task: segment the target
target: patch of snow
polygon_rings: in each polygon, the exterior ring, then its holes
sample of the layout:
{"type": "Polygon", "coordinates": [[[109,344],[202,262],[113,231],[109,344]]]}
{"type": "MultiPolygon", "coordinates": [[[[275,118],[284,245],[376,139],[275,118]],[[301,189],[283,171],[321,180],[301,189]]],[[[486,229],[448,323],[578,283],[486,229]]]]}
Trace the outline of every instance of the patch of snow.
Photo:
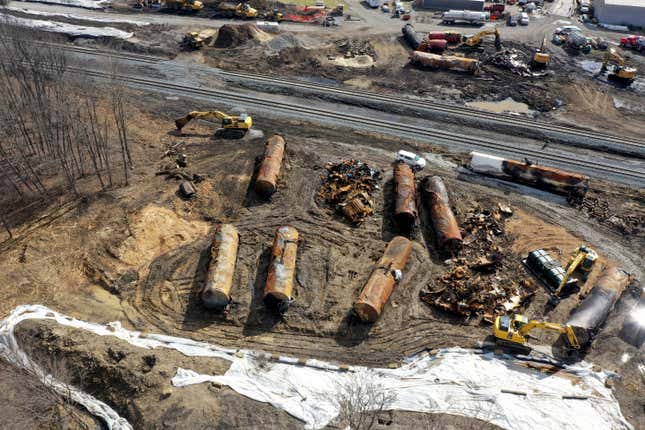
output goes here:
{"type": "Polygon", "coordinates": [[[56,4],[74,7],[79,7],[89,9],[103,9],[111,4],[111,1],[107,0],[19,0],[22,1],[41,3],[56,4]]]}
{"type": "Polygon", "coordinates": [[[8,10],[14,10],[24,14],[40,16],[64,18],[69,19],[73,19],[94,22],[107,23],[126,24],[138,26],[143,26],[150,25],[150,22],[145,22],[132,20],[113,18],[106,17],[104,18],[99,18],[63,13],[49,12],[32,10],[24,8],[10,6],[5,8],[8,10]]]}
{"type": "Polygon", "coordinates": [[[110,27],[89,27],[70,24],[54,21],[48,21],[23,18],[2,14],[0,14],[0,23],[31,28],[44,31],[66,34],[75,37],[90,37],[94,38],[101,37],[110,37],[120,39],[128,39],[132,37],[133,33],[124,31],[110,27]]]}

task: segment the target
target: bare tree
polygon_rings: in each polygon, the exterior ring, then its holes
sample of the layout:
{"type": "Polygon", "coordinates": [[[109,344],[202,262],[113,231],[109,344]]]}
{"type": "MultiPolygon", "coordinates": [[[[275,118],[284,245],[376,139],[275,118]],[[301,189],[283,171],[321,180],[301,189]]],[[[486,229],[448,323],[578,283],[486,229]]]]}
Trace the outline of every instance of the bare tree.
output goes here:
{"type": "Polygon", "coordinates": [[[361,372],[349,374],[346,380],[336,385],[335,400],[339,408],[339,418],[342,426],[348,426],[353,430],[368,430],[373,428],[379,415],[390,408],[396,399],[396,395],[380,384],[374,381],[373,376],[361,372]]]}

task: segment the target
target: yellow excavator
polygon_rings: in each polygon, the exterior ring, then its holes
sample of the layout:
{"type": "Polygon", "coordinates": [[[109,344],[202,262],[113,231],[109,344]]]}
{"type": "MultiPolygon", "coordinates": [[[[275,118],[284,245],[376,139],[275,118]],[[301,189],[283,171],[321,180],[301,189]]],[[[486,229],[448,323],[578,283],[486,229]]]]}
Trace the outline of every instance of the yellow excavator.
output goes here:
{"type": "Polygon", "coordinates": [[[576,270],[581,269],[583,276],[584,281],[592,270],[594,264],[598,257],[597,253],[589,247],[582,244],[574,253],[571,257],[566,267],[566,272],[559,285],[554,293],[555,299],[559,298],[561,291],[566,284],[570,277],[576,270]]]}
{"type": "Polygon", "coordinates": [[[565,335],[567,347],[571,350],[579,350],[580,346],[579,342],[571,326],[537,320],[530,320],[526,317],[522,315],[517,314],[512,316],[503,315],[496,317],[493,328],[493,333],[497,343],[517,349],[527,351],[531,349],[528,341],[529,333],[534,329],[543,329],[555,331],[565,335]]]}
{"type": "Polygon", "coordinates": [[[166,8],[174,10],[181,10],[193,12],[197,12],[203,9],[204,6],[202,2],[198,0],[166,0],[165,3],[166,8]]]}
{"type": "Polygon", "coordinates": [[[532,61],[534,67],[538,68],[546,68],[549,64],[551,60],[551,55],[546,52],[546,43],[547,41],[545,36],[541,45],[541,46],[534,54],[532,61]]]}
{"type": "Polygon", "coordinates": [[[637,70],[635,68],[626,66],[623,58],[612,47],[605,54],[600,73],[605,73],[608,69],[608,64],[614,64],[613,71],[609,74],[608,78],[619,80],[630,84],[636,77],[637,70]]]}
{"type": "Polygon", "coordinates": [[[232,116],[219,111],[191,111],[186,116],[175,120],[175,125],[180,132],[184,126],[193,119],[208,119],[212,120],[216,119],[221,121],[222,137],[239,138],[243,137],[252,126],[252,117],[244,113],[237,116],[232,116]]]}
{"type": "Polygon", "coordinates": [[[484,30],[470,37],[464,36],[463,44],[470,47],[478,47],[481,43],[483,37],[490,35],[495,35],[495,46],[497,50],[501,50],[501,39],[499,31],[497,27],[493,28],[495,29],[489,30],[484,30]]]}

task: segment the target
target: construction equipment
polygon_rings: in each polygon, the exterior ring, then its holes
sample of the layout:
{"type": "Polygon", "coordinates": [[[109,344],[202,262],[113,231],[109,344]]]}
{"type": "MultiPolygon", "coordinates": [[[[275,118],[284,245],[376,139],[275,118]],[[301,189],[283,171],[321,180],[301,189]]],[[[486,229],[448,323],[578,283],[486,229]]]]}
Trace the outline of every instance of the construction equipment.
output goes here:
{"type": "Polygon", "coordinates": [[[566,272],[554,294],[558,298],[560,295],[562,290],[567,283],[571,275],[578,269],[582,270],[583,280],[586,280],[589,274],[592,270],[594,264],[598,257],[596,252],[592,249],[582,244],[574,253],[571,257],[566,268],[566,272]]]}
{"type": "Polygon", "coordinates": [[[229,2],[221,2],[217,7],[217,9],[212,18],[229,18],[252,19],[258,18],[258,13],[257,9],[253,8],[247,3],[242,2],[237,4],[229,2]]]}
{"type": "Polygon", "coordinates": [[[212,42],[213,38],[217,31],[215,30],[205,30],[200,32],[190,32],[185,35],[180,45],[184,50],[197,50],[202,48],[212,42]]]}
{"type": "Polygon", "coordinates": [[[485,30],[481,31],[470,37],[466,36],[464,37],[463,44],[464,44],[470,47],[478,47],[481,43],[483,37],[490,35],[495,35],[495,46],[497,50],[501,50],[501,39],[499,31],[497,27],[492,30],[485,30]]]}
{"type": "Polygon", "coordinates": [[[546,38],[545,36],[540,47],[534,54],[532,61],[532,65],[535,67],[544,68],[548,66],[551,60],[551,55],[546,52],[546,38]]]}
{"type": "Polygon", "coordinates": [[[195,12],[200,11],[204,6],[202,2],[198,0],[166,0],[165,4],[167,9],[178,10],[182,10],[186,11],[195,12]]]}
{"type": "Polygon", "coordinates": [[[277,9],[273,9],[272,11],[268,12],[265,13],[261,15],[261,18],[269,21],[278,22],[282,22],[284,19],[284,15],[277,9]]]}
{"type": "Polygon", "coordinates": [[[248,115],[244,113],[237,116],[232,116],[219,111],[191,111],[184,117],[175,120],[176,128],[181,131],[184,126],[193,119],[214,119],[221,120],[222,137],[237,138],[242,138],[252,126],[252,118],[248,115]]]}
{"type": "Polygon", "coordinates": [[[517,314],[512,316],[501,315],[496,317],[493,327],[493,333],[497,343],[505,346],[526,351],[530,350],[529,339],[529,334],[532,330],[537,328],[556,331],[565,335],[566,343],[568,348],[575,351],[580,349],[580,345],[572,327],[568,325],[553,323],[537,320],[530,320],[526,317],[522,315],[517,314]]]}
{"type": "Polygon", "coordinates": [[[613,71],[609,74],[608,78],[630,83],[636,78],[636,68],[626,66],[623,58],[613,49],[609,49],[605,54],[600,73],[601,74],[605,73],[608,69],[608,64],[614,64],[613,71]]]}

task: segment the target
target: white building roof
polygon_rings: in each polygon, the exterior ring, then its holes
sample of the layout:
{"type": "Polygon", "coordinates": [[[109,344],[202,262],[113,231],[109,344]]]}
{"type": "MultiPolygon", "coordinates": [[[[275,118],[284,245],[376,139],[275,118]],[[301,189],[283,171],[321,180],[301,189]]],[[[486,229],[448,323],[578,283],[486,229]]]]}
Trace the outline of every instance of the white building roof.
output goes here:
{"type": "Polygon", "coordinates": [[[641,7],[645,8],[645,1],[643,0],[604,0],[605,7],[606,6],[622,6],[637,7],[641,7]]]}

